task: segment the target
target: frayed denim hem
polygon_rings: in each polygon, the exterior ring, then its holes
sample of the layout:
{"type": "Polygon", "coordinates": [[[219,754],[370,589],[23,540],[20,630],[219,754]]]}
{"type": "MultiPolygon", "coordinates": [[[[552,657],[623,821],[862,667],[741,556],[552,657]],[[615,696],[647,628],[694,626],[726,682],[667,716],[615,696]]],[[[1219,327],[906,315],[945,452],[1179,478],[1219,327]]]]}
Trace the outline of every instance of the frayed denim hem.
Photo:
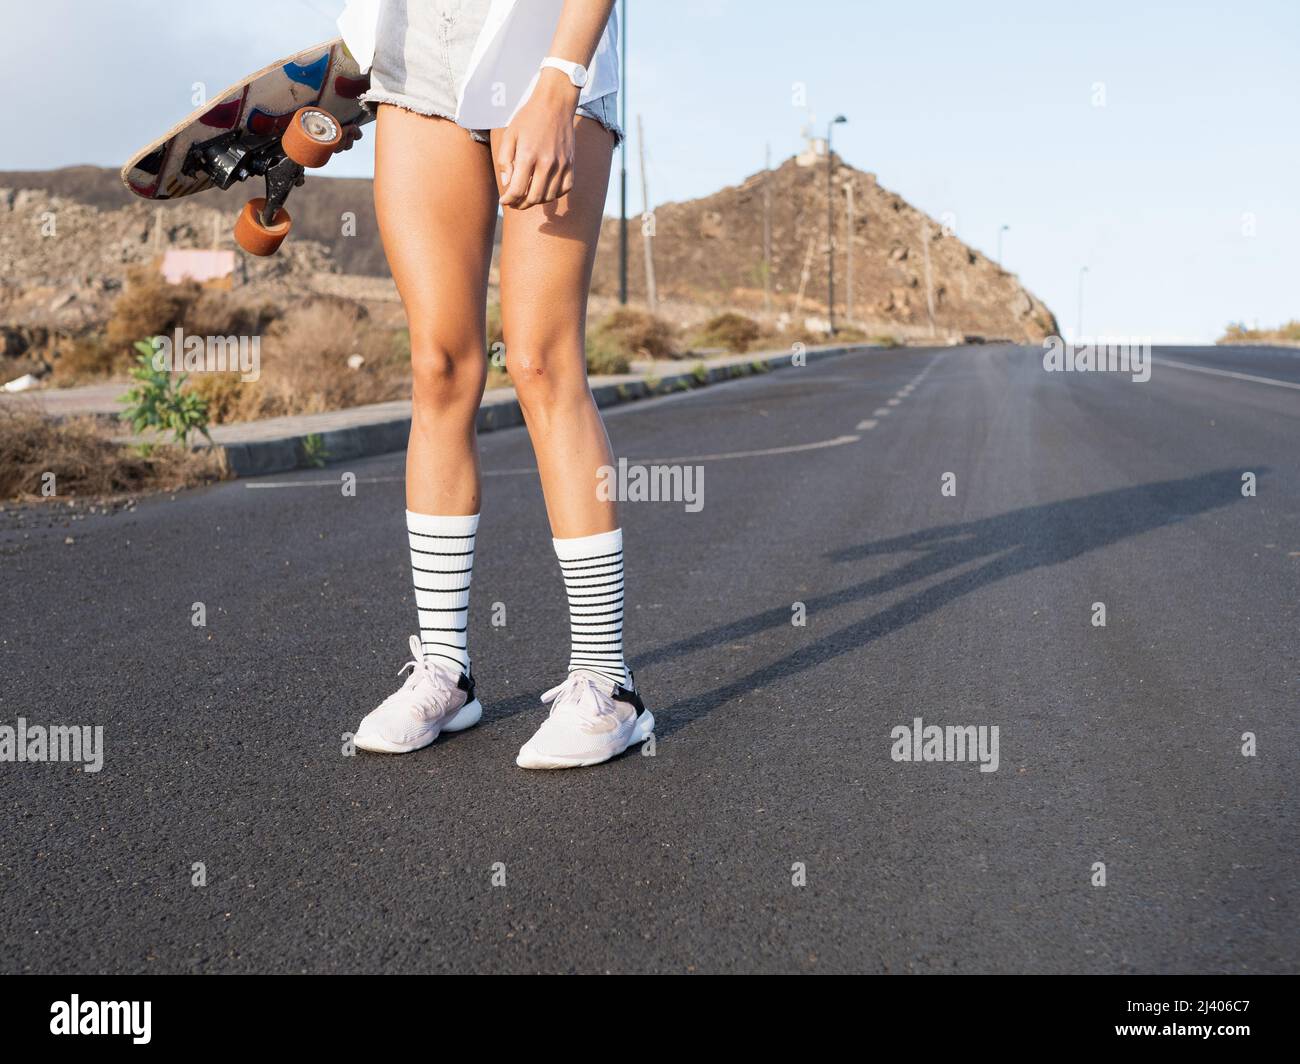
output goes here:
{"type": "MultiPolygon", "coordinates": [[[[372,89],[362,95],[359,101],[373,113],[379,105],[391,105],[427,117],[436,117],[457,124],[454,116],[407,96],[372,89]]],[[[466,129],[467,134],[478,143],[488,143],[487,131],[481,130],[466,129]]]]}

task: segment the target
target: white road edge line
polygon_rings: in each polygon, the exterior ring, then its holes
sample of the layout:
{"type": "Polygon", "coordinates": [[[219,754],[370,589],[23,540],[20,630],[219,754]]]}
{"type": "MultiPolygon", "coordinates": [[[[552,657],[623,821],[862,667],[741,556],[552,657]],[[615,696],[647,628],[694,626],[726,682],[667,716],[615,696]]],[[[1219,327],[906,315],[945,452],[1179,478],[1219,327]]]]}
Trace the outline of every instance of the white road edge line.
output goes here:
{"type": "Polygon", "coordinates": [[[1152,358],[1155,363],[1185,370],[1221,376],[1255,383],[1300,390],[1300,383],[1274,379],[1232,371],[1222,370],[1190,364],[1164,358],[1152,358]]]}

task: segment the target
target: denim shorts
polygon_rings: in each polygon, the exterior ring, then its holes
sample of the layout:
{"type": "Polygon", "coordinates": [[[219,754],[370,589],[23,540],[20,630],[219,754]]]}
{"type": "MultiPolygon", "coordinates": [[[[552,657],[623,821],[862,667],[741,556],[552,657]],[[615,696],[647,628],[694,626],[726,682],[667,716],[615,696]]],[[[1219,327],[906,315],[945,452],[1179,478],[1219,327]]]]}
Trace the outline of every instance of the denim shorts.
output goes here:
{"type": "MultiPolygon", "coordinates": [[[[424,115],[455,120],[459,87],[466,76],[468,65],[492,0],[386,0],[382,7],[370,77],[370,88],[360,99],[373,110],[380,104],[391,104],[424,115]]],[[[624,137],[617,121],[617,92],[579,104],[577,113],[597,121],[614,136],[616,146],[624,137]]],[[[468,130],[475,141],[487,142],[489,130],[468,130]]]]}

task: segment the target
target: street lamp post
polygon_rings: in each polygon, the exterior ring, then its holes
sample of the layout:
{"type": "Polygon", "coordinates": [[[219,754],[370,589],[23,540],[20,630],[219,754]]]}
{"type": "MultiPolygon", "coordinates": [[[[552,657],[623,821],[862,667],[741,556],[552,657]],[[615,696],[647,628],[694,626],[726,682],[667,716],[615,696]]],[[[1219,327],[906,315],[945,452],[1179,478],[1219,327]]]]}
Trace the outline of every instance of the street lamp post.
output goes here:
{"type": "Polygon", "coordinates": [[[1077,332],[1075,338],[1075,343],[1081,343],[1083,336],[1083,311],[1084,277],[1089,271],[1088,266],[1082,266],[1079,271],[1078,284],[1077,325],[1077,332]]]}
{"type": "Polygon", "coordinates": [[[828,327],[830,335],[835,335],[834,310],[834,252],[833,248],[835,225],[834,194],[833,190],[834,168],[832,145],[833,125],[847,122],[847,117],[841,114],[836,116],[828,125],[826,144],[828,160],[827,179],[828,241],[827,253],[828,269],[828,327]]]}
{"type": "MultiPolygon", "coordinates": [[[[620,214],[619,237],[619,299],[621,306],[628,303],[628,247],[626,135],[620,143],[620,214]]],[[[627,0],[622,0],[619,23],[621,55],[619,67],[621,82],[619,97],[621,112],[621,128],[626,131],[627,83],[627,0]]]]}
{"type": "Polygon", "coordinates": [[[1009,225],[1003,224],[998,231],[997,246],[997,265],[1002,266],[1003,242],[1003,234],[1009,230],[1009,225]]]}

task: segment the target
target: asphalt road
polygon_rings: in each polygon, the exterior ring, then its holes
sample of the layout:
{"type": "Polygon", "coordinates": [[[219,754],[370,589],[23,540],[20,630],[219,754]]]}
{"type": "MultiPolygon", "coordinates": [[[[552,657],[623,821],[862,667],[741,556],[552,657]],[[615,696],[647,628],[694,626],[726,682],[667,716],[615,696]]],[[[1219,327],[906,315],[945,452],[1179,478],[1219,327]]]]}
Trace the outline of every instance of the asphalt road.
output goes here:
{"type": "Polygon", "coordinates": [[[482,438],[486,483],[469,633],[486,713],[482,725],[406,757],[343,756],[343,736],[394,684],[414,621],[402,517],[401,455],[354,463],[357,497],[341,494],[338,466],[266,482],[235,482],[64,526],[0,532],[0,722],[103,725],[106,760],[96,775],[67,764],[0,764],[0,963],[5,971],[633,971],[1114,972],[1297,971],[1297,636],[1300,620],[1300,352],[1262,349],[1159,350],[1150,382],[1109,374],[1045,374],[1035,349],[976,347],[855,355],[610,412],[608,424],[619,455],[703,466],[704,508],[659,501],[627,504],[628,648],[658,727],[654,757],[631,753],[598,768],[551,774],[517,770],[512,757],[543,715],[536,696],[561,676],[568,645],[563,596],[526,435],[516,429],[482,438]],[[921,717],[926,724],[999,727],[999,766],[893,760],[891,730],[921,717]],[[192,603],[206,604],[207,627],[191,625],[192,603]],[[1242,473],[1257,474],[1257,495],[1242,496],[1242,473]]]}

